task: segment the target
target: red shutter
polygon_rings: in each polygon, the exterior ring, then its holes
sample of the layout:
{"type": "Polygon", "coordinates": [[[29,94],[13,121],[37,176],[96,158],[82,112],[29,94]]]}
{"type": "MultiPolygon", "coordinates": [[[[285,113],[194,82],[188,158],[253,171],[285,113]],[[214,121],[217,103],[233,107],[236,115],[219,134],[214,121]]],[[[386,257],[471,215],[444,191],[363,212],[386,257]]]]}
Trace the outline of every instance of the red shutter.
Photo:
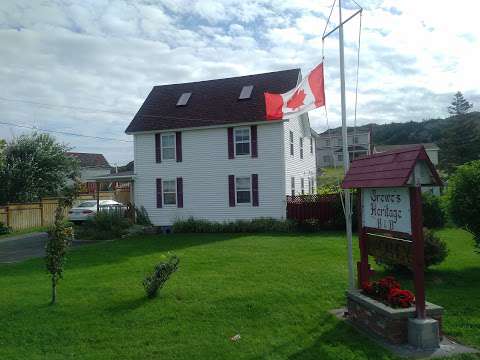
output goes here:
{"type": "Polygon", "coordinates": [[[162,208],[162,182],[161,178],[157,178],[156,181],[156,187],[157,195],[156,193],[157,203],[157,208],[162,208]]]}
{"type": "Polygon", "coordinates": [[[252,205],[255,206],[259,206],[259,202],[258,183],[258,174],[252,174],[252,205]]]}
{"type": "Polygon", "coordinates": [[[257,141],[257,127],[256,125],[252,125],[251,128],[251,157],[253,158],[257,158],[258,154],[257,141]]]}
{"type": "Polygon", "coordinates": [[[229,205],[230,207],[234,207],[235,205],[235,179],[234,175],[229,175],[228,179],[229,181],[229,205]]]}
{"type": "Polygon", "coordinates": [[[177,207],[179,208],[183,208],[183,181],[182,177],[177,177],[176,182],[177,180],[177,207]]]}
{"type": "Polygon", "coordinates": [[[228,130],[228,157],[229,159],[233,159],[234,157],[234,150],[233,131],[233,127],[229,127],[228,130]]]}
{"type": "Polygon", "coordinates": [[[155,153],[156,163],[161,163],[161,134],[157,133],[156,135],[155,133],[155,153]]]}
{"type": "Polygon", "coordinates": [[[176,161],[178,162],[182,162],[182,133],[180,132],[176,132],[176,161]]]}

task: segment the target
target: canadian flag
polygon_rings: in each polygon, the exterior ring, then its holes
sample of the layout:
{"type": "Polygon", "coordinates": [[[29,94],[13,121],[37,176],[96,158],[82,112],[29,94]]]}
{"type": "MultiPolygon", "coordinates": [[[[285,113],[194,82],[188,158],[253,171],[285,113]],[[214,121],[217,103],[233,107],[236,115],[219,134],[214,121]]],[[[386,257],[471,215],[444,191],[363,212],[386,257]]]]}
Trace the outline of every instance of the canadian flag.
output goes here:
{"type": "Polygon", "coordinates": [[[265,93],[266,114],[267,120],[271,120],[288,119],[325,105],[324,81],[323,68],[323,62],[317,66],[293,89],[283,94],[279,94],[265,93]]]}

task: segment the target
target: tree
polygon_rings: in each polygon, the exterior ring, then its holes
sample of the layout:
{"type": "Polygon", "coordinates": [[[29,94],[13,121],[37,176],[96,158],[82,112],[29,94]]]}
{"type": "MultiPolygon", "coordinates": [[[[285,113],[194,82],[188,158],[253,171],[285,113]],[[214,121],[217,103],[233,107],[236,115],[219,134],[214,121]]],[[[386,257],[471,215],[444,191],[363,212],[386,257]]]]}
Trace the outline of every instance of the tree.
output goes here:
{"type": "Polygon", "coordinates": [[[449,114],[454,115],[462,115],[467,113],[473,106],[473,104],[469,102],[464,98],[463,94],[459,91],[454,95],[454,98],[449,107],[448,105],[448,110],[449,114]]]}
{"type": "Polygon", "coordinates": [[[10,202],[30,202],[37,201],[46,195],[58,195],[67,184],[68,179],[74,179],[78,170],[78,161],[65,155],[65,151],[69,150],[67,146],[59,143],[50,135],[35,133],[31,135],[23,135],[14,139],[7,144],[3,152],[3,166],[0,161],[0,204],[10,202]]]}
{"type": "Polygon", "coordinates": [[[478,247],[480,247],[480,160],[476,160],[459,166],[451,177],[448,184],[448,211],[453,221],[456,225],[465,229],[473,235],[478,247]]]}
{"type": "Polygon", "coordinates": [[[73,239],[74,235],[72,226],[64,220],[65,209],[72,207],[74,199],[77,197],[80,183],[76,180],[72,187],[67,188],[64,194],[65,196],[59,199],[59,203],[55,213],[55,220],[54,224],[49,230],[45,249],[46,253],[45,259],[47,272],[51,273],[51,283],[52,287],[51,296],[51,304],[56,304],[56,291],[59,280],[63,278],[63,274],[67,251],[71,241],[73,239]]]}

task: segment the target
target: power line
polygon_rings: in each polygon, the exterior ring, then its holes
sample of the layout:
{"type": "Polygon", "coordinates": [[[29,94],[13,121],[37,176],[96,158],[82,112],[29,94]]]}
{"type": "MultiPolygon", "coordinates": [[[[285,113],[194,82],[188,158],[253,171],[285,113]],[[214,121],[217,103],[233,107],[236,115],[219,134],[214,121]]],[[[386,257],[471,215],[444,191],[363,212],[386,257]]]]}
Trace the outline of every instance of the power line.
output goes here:
{"type": "Polygon", "coordinates": [[[41,106],[49,108],[62,108],[75,110],[92,113],[98,112],[101,113],[108,113],[126,115],[134,115],[134,113],[128,112],[100,109],[81,107],[66,105],[59,105],[48,103],[39,102],[27,100],[19,99],[12,99],[1,97],[0,96],[0,100],[5,101],[12,102],[16,102],[27,103],[33,105],[41,106]]]}
{"type": "Polygon", "coordinates": [[[96,136],[87,135],[75,133],[45,129],[43,129],[36,127],[32,126],[15,124],[13,123],[0,121],[0,124],[4,125],[17,127],[40,131],[43,132],[55,133],[65,135],[96,139],[101,140],[103,140],[125,142],[131,143],[132,141],[131,140],[127,140],[112,138],[96,136]]]}

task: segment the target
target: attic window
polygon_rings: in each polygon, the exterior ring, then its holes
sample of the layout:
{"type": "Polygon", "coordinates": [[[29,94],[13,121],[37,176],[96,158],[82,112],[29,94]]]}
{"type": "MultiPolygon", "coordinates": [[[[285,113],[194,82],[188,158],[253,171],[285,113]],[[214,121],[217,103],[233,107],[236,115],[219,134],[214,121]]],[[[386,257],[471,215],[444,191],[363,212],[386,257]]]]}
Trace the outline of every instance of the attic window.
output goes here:
{"type": "Polygon", "coordinates": [[[188,92],[189,93],[183,93],[178,100],[176,105],[179,106],[186,106],[187,103],[192,93],[188,92]]]}
{"type": "Polygon", "coordinates": [[[253,89],[253,85],[246,85],[248,86],[243,86],[243,87],[239,96],[239,99],[248,99],[252,96],[251,95],[253,89]]]}

